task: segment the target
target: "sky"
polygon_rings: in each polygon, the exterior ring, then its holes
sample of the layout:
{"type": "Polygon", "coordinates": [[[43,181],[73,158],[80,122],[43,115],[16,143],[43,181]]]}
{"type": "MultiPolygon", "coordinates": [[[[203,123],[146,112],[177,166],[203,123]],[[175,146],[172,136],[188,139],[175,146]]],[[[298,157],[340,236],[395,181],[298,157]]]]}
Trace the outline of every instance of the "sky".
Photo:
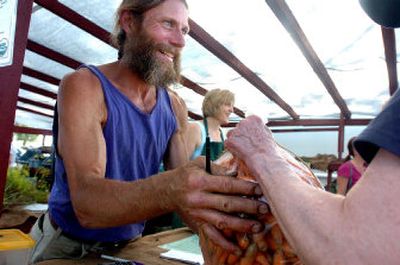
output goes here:
{"type": "MultiPolygon", "coordinates": [[[[277,142],[299,156],[314,156],[318,154],[332,154],[336,156],[338,155],[338,133],[329,131],[330,132],[306,132],[284,133],[274,133],[274,137],[277,142]]],[[[344,149],[343,157],[347,156],[347,143],[350,138],[358,135],[364,130],[365,126],[349,126],[345,128],[344,149]]]]}

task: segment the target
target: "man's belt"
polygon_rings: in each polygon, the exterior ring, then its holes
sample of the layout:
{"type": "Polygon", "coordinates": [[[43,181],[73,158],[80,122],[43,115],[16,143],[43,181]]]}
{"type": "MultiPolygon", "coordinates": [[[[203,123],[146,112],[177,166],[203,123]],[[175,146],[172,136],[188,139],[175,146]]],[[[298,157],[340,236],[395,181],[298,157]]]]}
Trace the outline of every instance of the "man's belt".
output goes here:
{"type": "MultiPolygon", "coordinates": [[[[67,233],[61,230],[61,235],[71,240],[79,242],[84,244],[93,245],[97,244],[96,248],[97,247],[103,249],[110,250],[115,249],[119,249],[125,246],[129,243],[130,240],[125,240],[114,242],[101,242],[89,240],[81,239],[67,233]]],[[[58,230],[59,226],[54,220],[48,212],[48,218],[49,216],[50,223],[54,230],[58,230]]]]}

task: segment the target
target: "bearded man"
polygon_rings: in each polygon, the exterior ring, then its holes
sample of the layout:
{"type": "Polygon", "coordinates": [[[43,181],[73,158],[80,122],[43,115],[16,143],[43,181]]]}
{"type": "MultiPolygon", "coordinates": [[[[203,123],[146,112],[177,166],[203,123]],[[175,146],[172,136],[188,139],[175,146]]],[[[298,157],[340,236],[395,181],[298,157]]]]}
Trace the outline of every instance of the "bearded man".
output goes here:
{"type": "Polygon", "coordinates": [[[187,3],[183,0],[123,0],[117,12],[114,40],[119,49],[119,61],[99,66],[84,65],[74,72],[64,77],[60,86],[53,129],[56,150],[55,179],[49,200],[49,211],[39,218],[30,235],[37,241],[30,262],[59,258],[80,258],[93,251],[103,251],[122,246],[127,242],[140,237],[145,225],[145,220],[173,211],[178,212],[186,223],[197,232],[200,227],[216,243],[231,251],[241,251],[238,247],[225,240],[216,228],[228,227],[241,232],[260,231],[263,226],[256,221],[243,219],[226,213],[243,212],[252,215],[266,212],[268,208],[264,203],[248,199],[241,195],[256,196],[261,194],[260,188],[255,184],[226,176],[215,167],[213,173],[221,174],[210,177],[204,170],[204,157],[189,163],[184,141],[187,124],[187,110],[183,101],[167,87],[179,80],[180,64],[180,53],[185,44],[185,36],[189,31],[187,3]],[[169,171],[158,173],[161,160],[169,171]]]}

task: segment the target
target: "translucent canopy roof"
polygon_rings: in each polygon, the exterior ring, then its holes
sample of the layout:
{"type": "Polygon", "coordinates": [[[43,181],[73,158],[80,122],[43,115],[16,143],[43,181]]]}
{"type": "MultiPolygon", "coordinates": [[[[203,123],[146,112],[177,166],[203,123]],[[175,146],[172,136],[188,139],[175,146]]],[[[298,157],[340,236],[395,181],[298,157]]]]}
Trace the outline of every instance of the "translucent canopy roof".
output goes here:
{"type": "MultiPolygon", "coordinates": [[[[191,34],[187,37],[182,59],[182,75],[204,89],[223,88],[231,90],[236,96],[235,106],[245,114],[256,114],[267,120],[293,120],[292,115],[260,88],[265,86],[275,93],[297,114],[299,119],[339,119],[343,110],[329,91],[332,87],[337,90],[338,99],[342,99],[351,114],[351,118],[369,119],[376,116],[390,96],[388,72],[381,27],[373,23],[362,10],[357,0],[338,0],[334,1],[316,0],[295,1],[259,0],[246,1],[232,0],[188,0],[191,19],[228,51],[232,56],[239,69],[234,69],[225,62],[229,59],[219,57],[191,34]],[[269,3],[286,3],[303,33],[311,51],[315,51],[314,61],[320,61],[324,67],[318,71],[303,54],[293,37],[281,22],[280,18],[288,16],[272,10],[269,3]],[[237,70],[244,68],[236,62],[240,62],[250,70],[247,76],[237,70]],[[256,82],[250,78],[252,74],[260,79],[256,82]],[[325,70],[329,79],[321,78],[325,70]]],[[[68,21],[55,11],[46,6],[41,6],[34,3],[28,39],[31,43],[25,54],[24,67],[60,80],[64,75],[74,70],[71,65],[40,52],[44,47],[81,63],[98,65],[116,60],[117,52],[114,48],[95,36],[83,30],[79,21],[68,21]],[[32,43],[43,48],[38,50],[32,43]]],[[[58,91],[57,82],[49,82],[25,71],[22,77],[18,106],[15,124],[46,129],[51,129],[53,111],[45,106],[54,106],[55,99],[29,91],[26,84],[54,93],[58,91]],[[41,104],[31,104],[25,100],[29,99],[41,104]],[[26,108],[36,111],[30,113],[26,108]]],[[[59,0],[62,7],[80,15],[108,32],[112,31],[115,11],[121,1],[117,0],[95,0],[87,1],[59,0]]],[[[201,105],[203,96],[183,83],[173,87],[185,101],[191,113],[201,115],[201,105]]],[[[241,120],[241,116],[237,114],[231,116],[232,123],[241,120]]],[[[34,1],[40,3],[46,1],[34,1]]]]}

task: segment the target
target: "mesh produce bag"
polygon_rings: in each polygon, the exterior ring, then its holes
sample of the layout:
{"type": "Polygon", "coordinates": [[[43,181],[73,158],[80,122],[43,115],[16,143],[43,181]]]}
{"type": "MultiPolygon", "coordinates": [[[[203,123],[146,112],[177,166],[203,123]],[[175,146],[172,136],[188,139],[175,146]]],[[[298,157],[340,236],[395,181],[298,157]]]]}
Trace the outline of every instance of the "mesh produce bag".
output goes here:
{"type": "MultiPolygon", "coordinates": [[[[237,256],[224,250],[218,246],[215,245],[201,233],[200,235],[202,242],[206,242],[202,249],[204,256],[208,256],[206,265],[265,265],[269,264],[278,265],[302,264],[283,234],[275,218],[271,212],[256,218],[265,224],[265,230],[259,233],[241,233],[233,232],[228,229],[221,231],[227,239],[235,243],[243,250],[241,256],[237,256]]],[[[288,163],[294,172],[295,176],[312,186],[319,189],[323,189],[323,187],[318,179],[307,165],[293,154],[278,145],[279,151],[281,155],[288,163]]],[[[230,171],[236,173],[238,178],[249,181],[256,182],[255,177],[253,177],[244,162],[236,158],[230,153],[226,151],[215,163],[226,168],[230,171]]],[[[264,197],[260,199],[266,201],[264,197]]]]}

